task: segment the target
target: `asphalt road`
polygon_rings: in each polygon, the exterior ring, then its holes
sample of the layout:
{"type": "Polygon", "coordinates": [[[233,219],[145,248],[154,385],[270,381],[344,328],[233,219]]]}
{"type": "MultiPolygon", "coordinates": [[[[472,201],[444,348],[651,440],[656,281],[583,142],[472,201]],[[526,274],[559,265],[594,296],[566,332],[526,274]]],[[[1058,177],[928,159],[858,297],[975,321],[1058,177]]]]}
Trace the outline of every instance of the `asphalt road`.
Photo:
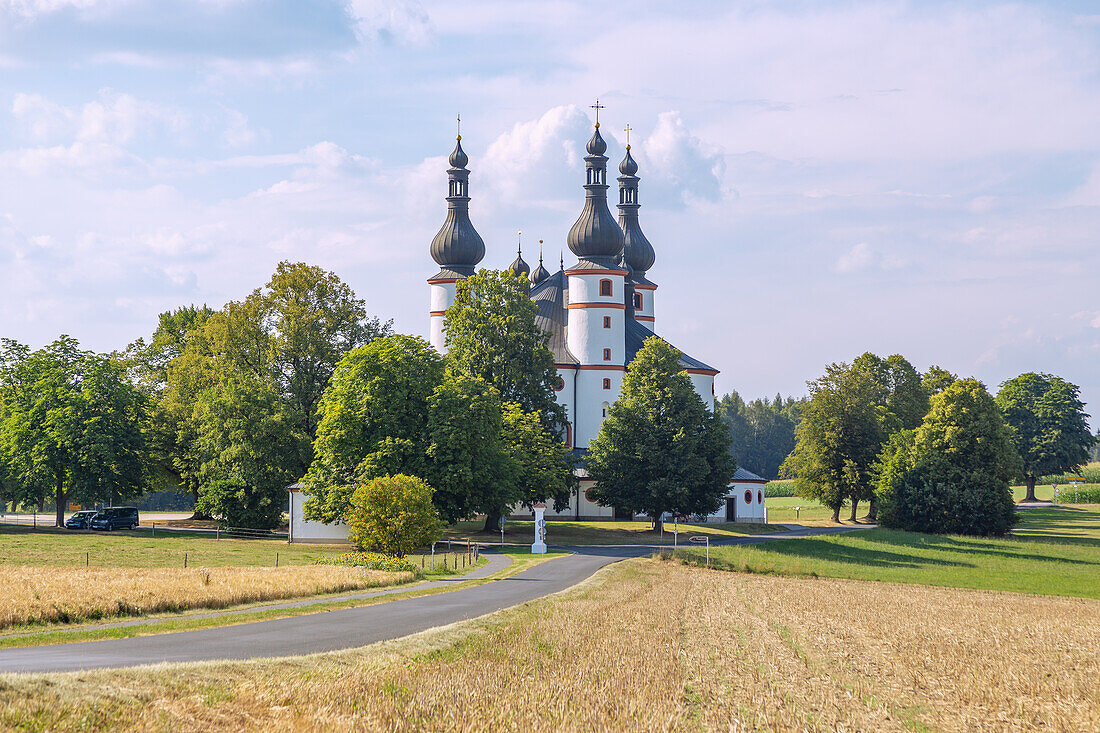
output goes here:
{"type": "MultiPolygon", "coordinates": [[[[237,625],[123,639],[6,649],[0,650],[0,672],[56,672],[125,667],[161,663],[277,657],[354,648],[481,616],[567,589],[593,574],[596,570],[618,560],[648,554],[659,548],[647,546],[568,547],[574,554],[543,563],[509,578],[438,594],[352,608],[237,625]]],[[[795,532],[739,538],[723,544],[750,544],[789,537],[828,534],[865,528],[848,526],[799,529],[795,532]]]]}

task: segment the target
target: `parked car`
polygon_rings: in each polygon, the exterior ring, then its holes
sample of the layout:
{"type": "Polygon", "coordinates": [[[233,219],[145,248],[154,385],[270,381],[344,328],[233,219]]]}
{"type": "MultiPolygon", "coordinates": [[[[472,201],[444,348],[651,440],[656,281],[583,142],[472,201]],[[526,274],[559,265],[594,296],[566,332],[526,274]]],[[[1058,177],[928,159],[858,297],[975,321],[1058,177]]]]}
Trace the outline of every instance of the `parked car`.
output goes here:
{"type": "Polygon", "coordinates": [[[110,531],[117,529],[132,529],[137,527],[139,523],[139,517],[138,510],[134,507],[110,507],[102,510],[89,521],[90,529],[110,531]]]}
{"type": "Polygon", "coordinates": [[[65,522],[65,527],[71,529],[89,529],[89,521],[98,513],[94,510],[82,510],[73,513],[71,517],[65,522]]]}

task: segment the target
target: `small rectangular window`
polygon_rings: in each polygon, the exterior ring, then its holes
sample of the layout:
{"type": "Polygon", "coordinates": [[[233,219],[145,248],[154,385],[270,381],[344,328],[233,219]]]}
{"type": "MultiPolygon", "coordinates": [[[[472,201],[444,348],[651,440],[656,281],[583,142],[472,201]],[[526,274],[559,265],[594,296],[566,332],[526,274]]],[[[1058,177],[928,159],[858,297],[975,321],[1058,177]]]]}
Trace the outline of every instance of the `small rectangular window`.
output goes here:
{"type": "Polygon", "coordinates": [[[642,295],[638,293],[635,293],[634,298],[634,306],[635,310],[642,310],[643,305],[642,295]]]}
{"type": "Polygon", "coordinates": [[[600,282],[600,295],[602,296],[609,297],[613,295],[612,288],[612,283],[610,279],[601,279],[600,282]]]}
{"type": "Polygon", "coordinates": [[[603,327],[608,329],[611,328],[611,317],[609,316],[604,316],[603,319],[603,327]]]}
{"type": "Polygon", "coordinates": [[[611,380],[608,378],[604,378],[603,381],[603,389],[608,390],[612,389],[611,388],[611,380]]]}
{"type": "Polygon", "coordinates": [[[606,347],[603,351],[603,357],[605,361],[610,361],[611,359],[611,349],[606,347]]]}

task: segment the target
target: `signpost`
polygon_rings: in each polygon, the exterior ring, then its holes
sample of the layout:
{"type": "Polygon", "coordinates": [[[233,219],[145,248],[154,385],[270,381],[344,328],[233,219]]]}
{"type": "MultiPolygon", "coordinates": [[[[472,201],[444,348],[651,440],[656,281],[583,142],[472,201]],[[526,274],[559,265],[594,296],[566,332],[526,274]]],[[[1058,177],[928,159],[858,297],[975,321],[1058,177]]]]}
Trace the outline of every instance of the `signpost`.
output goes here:
{"type": "Polygon", "coordinates": [[[544,514],[546,506],[544,503],[538,503],[533,506],[535,516],[534,525],[534,542],[531,547],[532,554],[544,554],[548,551],[545,543],[546,529],[544,514]]]}
{"type": "Polygon", "coordinates": [[[706,565],[709,569],[709,536],[693,536],[688,540],[692,543],[697,544],[706,544],[706,565]]]}
{"type": "Polygon", "coordinates": [[[503,515],[498,519],[498,524],[501,536],[501,546],[505,545],[504,544],[504,531],[506,520],[503,515]]]}

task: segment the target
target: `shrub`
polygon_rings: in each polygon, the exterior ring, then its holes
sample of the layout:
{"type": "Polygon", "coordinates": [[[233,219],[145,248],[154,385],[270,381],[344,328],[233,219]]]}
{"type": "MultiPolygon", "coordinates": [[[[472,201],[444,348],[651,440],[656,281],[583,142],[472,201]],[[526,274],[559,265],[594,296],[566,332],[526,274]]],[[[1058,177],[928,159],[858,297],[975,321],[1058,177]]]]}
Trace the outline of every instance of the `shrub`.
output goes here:
{"type": "Polygon", "coordinates": [[[440,537],[442,525],[432,501],[433,488],[420,478],[399,474],[379,477],[359,486],[353,494],[346,518],[350,540],[357,548],[393,556],[404,556],[418,547],[429,545],[440,537]]]}
{"type": "Polygon", "coordinates": [[[323,558],[316,561],[317,565],[330,565],[352,567],[391,572],[418,572],[418,570],[405,556],[393,557],[377,553],[360,551],[344,553],[338,556],[323,558]]]}
{"type": "Polygon", "coordinates": [[[1008,479],[1018,472],[1019,461],[1002,417],[993,400],[981,383],[973,379],[958,380],[932,398],[931,408],[920,427],[913,431],[902,431],[891,438],[879,461],[876,494],[880,503],[879,519],[883,526],[911,531],[983,535],[1003,535],[1017,520],[1008,479]]]}

